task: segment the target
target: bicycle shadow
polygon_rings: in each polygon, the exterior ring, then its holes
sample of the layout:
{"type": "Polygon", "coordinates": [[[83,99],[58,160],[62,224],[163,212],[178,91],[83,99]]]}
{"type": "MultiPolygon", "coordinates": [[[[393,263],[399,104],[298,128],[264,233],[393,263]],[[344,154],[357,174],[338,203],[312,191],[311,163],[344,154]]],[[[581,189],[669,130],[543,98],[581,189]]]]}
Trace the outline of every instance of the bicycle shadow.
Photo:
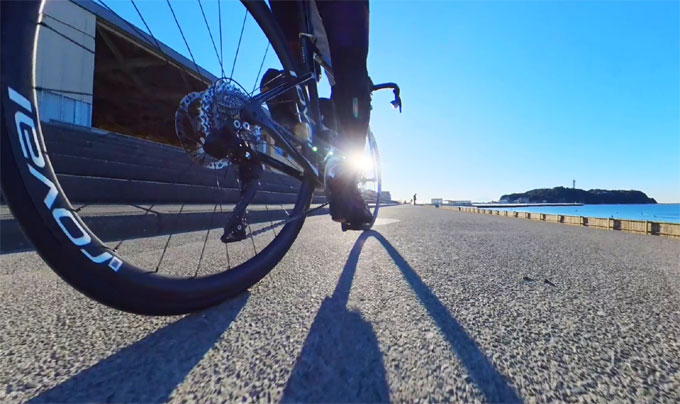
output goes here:
{"type": "Polygon", "coordinates": [[[346,262],[335,290],[332,296],[324,300],[311,327],[283,393],[282,402],[354,403],[380,402],[389,401],[389,390],[382,356],[372,326],[362,318],[360,314],[347,309],[348,300],[361,249],[367,238],[364,233],[356,241],[346,262]]]}
{"type": "Polygon", "coordinates": [[[125,402],[167,402],[175,388],[182,383],[188,374],[203,358],[228,328],[245,305],[250,295],[246,292],[224,303],[204,311],[191,314],[157,331],[101,361],[64,382],[32,399],[28,403],[40,403],[125,402]]]}
{"type": "Polygon", "coordinates": [[[448,342],[452,350],[457,356],[473,381],[488,402],[518,403],[523,401],[517,392],[506,380],[507,378],[497,369],[475,341],[465,330],[461,324],[454,318],[445,306],[422,280],[416,272],[384,236],[375,231],[371,230],[366,232],[380,242],[402,273],[404,278],[415,293],[448,342]]]}
{"type": "Polygon", "coordinates": [[[371,236],[381,243],[444,336],[475,384],[488,402],[523,402],[518,394],[465,330],[401,255],[380,233],[372,230],[362,233],[353,247],[333,295],[324,301],[311,328],[283,394],[282,402],[389,402],[389,391],[383,360],[373,328],[358,313],[348,311],[346,307],[358,259],[365,242],[371,236]]]}

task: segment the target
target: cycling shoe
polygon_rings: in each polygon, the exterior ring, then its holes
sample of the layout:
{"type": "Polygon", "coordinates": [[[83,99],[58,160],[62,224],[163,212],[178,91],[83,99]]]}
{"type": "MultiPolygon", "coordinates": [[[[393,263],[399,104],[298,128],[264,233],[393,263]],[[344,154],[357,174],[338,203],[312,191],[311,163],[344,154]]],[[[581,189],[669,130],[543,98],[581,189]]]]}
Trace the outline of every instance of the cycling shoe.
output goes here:
{"type": "Polygon", "coordinates": [[[362,196],[358,188],[356,180],[350,176],[339,175],[334,178],[327,179],[327,193],[330,207],[331,219],[337,222],[360,225],[373,223],[373,216],[362,196]]]}

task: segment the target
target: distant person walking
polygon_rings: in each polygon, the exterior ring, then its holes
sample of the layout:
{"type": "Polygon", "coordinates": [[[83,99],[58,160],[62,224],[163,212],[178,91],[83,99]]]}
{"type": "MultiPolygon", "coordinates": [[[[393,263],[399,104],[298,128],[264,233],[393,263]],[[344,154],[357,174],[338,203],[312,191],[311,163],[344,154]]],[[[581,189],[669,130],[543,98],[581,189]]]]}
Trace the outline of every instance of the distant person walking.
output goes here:
{"type": "Polygon", "coordinates": [[[417,205],[417,194],[414,194],[413,197],[413,204],[414,206],[417,205]]]}

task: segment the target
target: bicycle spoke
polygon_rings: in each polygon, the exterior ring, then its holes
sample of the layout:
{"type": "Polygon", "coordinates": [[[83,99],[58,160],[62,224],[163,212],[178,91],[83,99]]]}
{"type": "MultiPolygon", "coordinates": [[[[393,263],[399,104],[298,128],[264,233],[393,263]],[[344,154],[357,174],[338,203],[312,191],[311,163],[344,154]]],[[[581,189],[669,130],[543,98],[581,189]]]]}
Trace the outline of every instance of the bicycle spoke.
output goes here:
{"type": "MultiPolygon", "coordinates": [[[[225,249],[228,267],[228,269],[231,269],[229,252],[228,249],[228,244],[230,243],[225,243],[225,249]]],[[[219,177],[217,174],[217,170],[215,170],[216,183],[218,188],[218,193],[221,189],[221,185],[220,184],[219,177]]],[[[222,179],[226,178],[229,171],[233,165],[234,164],[230,164],[225,171],[225,173],[222,179]]],[[[223,213],[222,204],[222,199],[220,198],[219,200],[220,212],[223,213]]]]}
{"type": "Polygon", "coordinates": [[[213,211],[211,215],[210,224],[204,240],[201,252],[195,273],[193,277],[195,278],[197,275],[199,271],[204,254],[206,246],[213,223],[214,216],[217,209],[217,204],[216,204],[213,211]]]}
{"type": "Polygon", "coordinates": [[[248,227],[249,237],[251,240],[254,252],[254,256],[257,255],[257,251],[254,240],[252,229],[250,223],[248,223],[248,227]]]}
{"type": "MultiPolygon", "coordinates": [[[[144,217],[149,213],[153,212],[154,214],[158,215],[158,212],[152,210],[152,209],[155,205],[156,204],[152,204],[148,209],[145,209],[135,205],[131,205],[131,206],[139,208],[146,211],[145,212],[142,216],[143,217],[144,217]]],[[[128,239],[123,239],[111,250],[116,251],[117,251],[123,243],[123,242],[127,240],[128,239]]]]}
{"type": "MultiPolygon", "coordinates": [[[[170,65],[170,60],[167,54],[163,50],[158,41],[151,31],[149,26],[141,13],[134,0],[130,0],[137,13],[147,30],[154,43],[157,50],[165,61],[166,65],[170,65]]],[[[126,19],[123,18],[102,0],[95,0],[110,12],[123,21],[134,31],[138,33],[140,36],[145,37],[147,34],[141,30],[136,26],[126,19]]],[[[180,71],[194,76],[193,72],[181,63],[175,64],[175,66],[179,68],[180,71]]]]}
{"type": "Polygon", "coordinates": [[[267,41],[267,46],[259,68],[258,71],[253,88],[253,89],[250,94],[253,94],[256,90],[260,75],[262,71],[265,61],[270,45],[269,41],[268,43],[267,41]]]}
{"type": "Polygon", "coordinates": [[[89,33],[80,29],[75,26],[64,21],[50,14],[47,14],[43,13],[42,15],[43,17],[47,17],[68,27],[92,39],[95,39],[95,37],[89,33]]]}
{"type": "MultiPolygon", "coordinates": [[[[280,73],[261,85],[261,88],[263,88],[267,86],[278,79],[284,76],[284,74],[282,73],[280,73]]],[[[257,89],[257,82],[255,88],[251,93],[248,94],[249,98],[250,97],[254,96],[255,92],[257,89]]],[[[272,102],[271,100],[266,103],[268,103],[272,102]]]]}
{"type": "Polygon", "coordinates": [[[91,54],[94,55],[95,52],[87,47],[72,39],[55,28],[49,25],[44,22],[40,22],[37,24],[48,29],[52,31],[56,34],[60,36],[91,54]]]}
{"type": "MultiPolygon", "coordinates": [[[[157,273],[159,269],[164,256],[166,252],[171,239],[174,233],[171,233],[168,238],[165,244],[162,254],[156,267],[154,271],[152,272],[157,273]]],[[[175,226],[173,227],[177,228],[178,223],[185,204],[183,203],[177,215],[177,217],[175,221],[175,226]]]]}
{"type": "MultiPolygon", "coordinates": [[[[174,173],[173,177],[177,176],[177,182],[184,180],[190,171],[186,169],[194,163],[190,158],[189,160],[189,164],[181,168],[174,173]]],[[[145,211],[145,214],[141,216],[144,217],[149,213],[152,213],[156,215],[160,215],[161,213],[153,210],[152,208],[157,205],[159,201],[155,200],[148,209],[134,204],[129,205],[145,211]]],[[[128,239],[122,239],[113,249],[113,251],[117,251],[120,247],[128,239]]]]}
{"type": "MultiPolygon", "coordinates": [[[[138,15],[142,21],[153,40],[155,44],[157,49],[161,54],[165,60],[168,65],[170,63],[167,55],[162,49],[158,41],[151,31],[149,26],[138,8],[134,0],[131,1],[138,15]]],[[[112,11],[110,7],[106,6],[112,11]]],[[[181,68],[179,69],[187,71],[181,68]]],[[[128,24],[132,26],[129,22],[128,24]]],[[[99,0],[102,1],[104,0],[99,0]]]]}
{"type": "Polygon", "coordinates": [[[36,90],[43,91],[47,91],[57,93],[62,93],[80,95],[93,97],[95,95],[92,93],[84,92],[68,90],[49,88],[47,88],[39,86],[32,87],[36,90]]]}
{"type": "Polygon", "coordinates": [[[215,42],[209,25],[202,5],[201,0],[197,0],[204,20],[206,26],[217,58],[220,65],[222,77],[224,77],[224,69],[223,62],[217,50],[215,42]]]}
{"type": "Polygon", "coordinates": [[[178,28],[189,53],[196,69],[196,72],[200,75],[201,75],[200,70],[196,62],[193,54],[190,48],[182,29],[178,21],[173,8],[170,2],[170,0],[166,0],[167,3],[170,9],[176,24],[178,28]]]}
{"type": "Polygon", "coordinates": [[[252,233],[253,236],[259,235],[269,230],[273,227],[279,227],[291,222],[295,220],[298,220],[309,215],[311,213],[319,210],[323,208],[329,204],[328,202],[320,205],[314,208],[311,208],[304,212],[300,214],[285,220],[280,221],[270,226],[266,226],[260,229],[253,232],[252,233]]]}
{"type": "Polygon", "coordinates": [[[240,34],[234,59],[230,76],[232,79],[234,73],[235,67],[239,52],[242,39],[245,27],[245,23],[247,19],[248,13],[246,9],[244,16],[240,34]]]}
{"type": "MultiPolygon", "coordinates": [[[[150,35],[154,41],[159,51],[161,50],[160,44],[158,42],[156,38],[151,31],[149,26],[141,13],[134,0],[130,0],[137,13],[140,18],[145,26],[150,35]]],[[[110,11],[113,11],[110,7],[106,6],[110,11]]],[[[102,1],[103,4],[103,0],[99,0],[102,1]]]]}
{"type": "MultiPolygon", "coordinates": [[[[219,32],[220,52],[220,60],[224,61],[223,52],[223,47],[222,32],[222,28],[221,7],[221,0],[218,0],[218,14],[219,32]]],[[[222,76],[224,79],[224,71],[222,71],[222,76]]]]}
{"type": "MultiPolygon", "coordinates": [[[[270,212],[268,208],[268,204],[265,203],[265,208],[267,212],[267,216],[269,217],[270,225],[274,226],[272,225],[274,224],[271,217],[270,212]]],[[[277,236],[277,232],[275,230],[273,226],[272,229],[272,230],[275,236],[277,236]]]]}

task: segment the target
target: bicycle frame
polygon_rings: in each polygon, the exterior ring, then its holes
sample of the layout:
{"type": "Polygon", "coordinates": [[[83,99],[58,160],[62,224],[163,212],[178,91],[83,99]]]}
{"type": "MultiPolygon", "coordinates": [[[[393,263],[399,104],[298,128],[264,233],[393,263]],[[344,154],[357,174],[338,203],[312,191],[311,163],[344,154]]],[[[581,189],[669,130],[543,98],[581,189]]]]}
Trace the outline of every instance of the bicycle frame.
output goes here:
{"type": "MultiPolygon", "coordinates": [[[[293,133],[270,118],[263,108],[263,104],[281,94],[296,88],[315,79],[313,74],[309,73],[300,78],[294,78],[275,87],[270,90],[255,97],[241,110],[242,118],[257,123],[275,139],[275,144],[279,146],[295,160],[303,169],[303,172],[262,152],[257,153],[262,162],[287,173],[300,178],[304,177],[306,172],[313,176],[317,182],[323,182],[322,174],[316,162],[312,161],[308,158],[313,152],[313,141],[317,128],[317,121],[304,119],[310,125],[312,136],[310,143],[300,142],[293,133]],[[300,147],[299,151],[296,146],[300,147]]],[[[317,83],[313,82],[306,85],[315,87],[317,83]]]]}
{"type": "Polygon", "coordinates": [[[324,180],[320,163],[324,160],[315,154],[315,135],[321,127],[321,117],[318,102],[318,93],[316,85],[319,78],[314,63],[314,48],[311,43],[313,36],[311,35],[310,8],[308,2],[302,2],[303,6],[304,19],[306,27],[300,36],[304,74],[300,77],[293,76],[288,80],[267,91],[256,96],[242,109],[241,113],[243,118],[260,125],[269,135],[275,139],[275,143],[291,156],[296,163],[303,169],[301,170],[280,161],[263,152],[257,151],[258,156],[262,162],[276,169],[299,178],[311,177],[317,185],[322,185],[324,180]],[[270,118],[262,107],[266,102],[293,89],[297,92],[301,108],[300,115],[302,122],[308,124],[311,130],[311,136],[308,142],[301,142],[287,129],[270,118]]]}
{"type": "MultiPolygon", "coordinates": [[[[304,17],[304,27],[299,36],[301,42],[303,69],[303,74],[299,77],[293,75],[286,81],[269,90],[254,97],[241,111],[242,115],[245,119],[258,124],[271,136],[275,139],[275,143],[293,158],[302,170],[282,162],[262,152],[256,151],[261,162],[290,175],[300,178],[311,177],[318,186],[322,186],[324,182],[322,164],[326,156],[319,155],[318,151],[323,151],[325,147],[318,147],[315,135],[321,130],[321,117],[317,86],[320,76],[319,66],[323,67],[329,75],[333,75],[332,67],[323,57],[315,45],[311,17],[311,7],[308,1],[302,1],[304,17]],[[286,128],[276,122],[264,111],[263,106],[266,102],[293,89],[297,92],[301,108],[300,115],[302,122],[308,124],[311,130],[311,136],[308,142],[301,142],[286,128]]],[[[401,109],[400,88],[394,83],[386,83],[378,85],[373,85],[372,92],[384,89],[393,89],[395,97],[392,105],[401,109]]]]}

